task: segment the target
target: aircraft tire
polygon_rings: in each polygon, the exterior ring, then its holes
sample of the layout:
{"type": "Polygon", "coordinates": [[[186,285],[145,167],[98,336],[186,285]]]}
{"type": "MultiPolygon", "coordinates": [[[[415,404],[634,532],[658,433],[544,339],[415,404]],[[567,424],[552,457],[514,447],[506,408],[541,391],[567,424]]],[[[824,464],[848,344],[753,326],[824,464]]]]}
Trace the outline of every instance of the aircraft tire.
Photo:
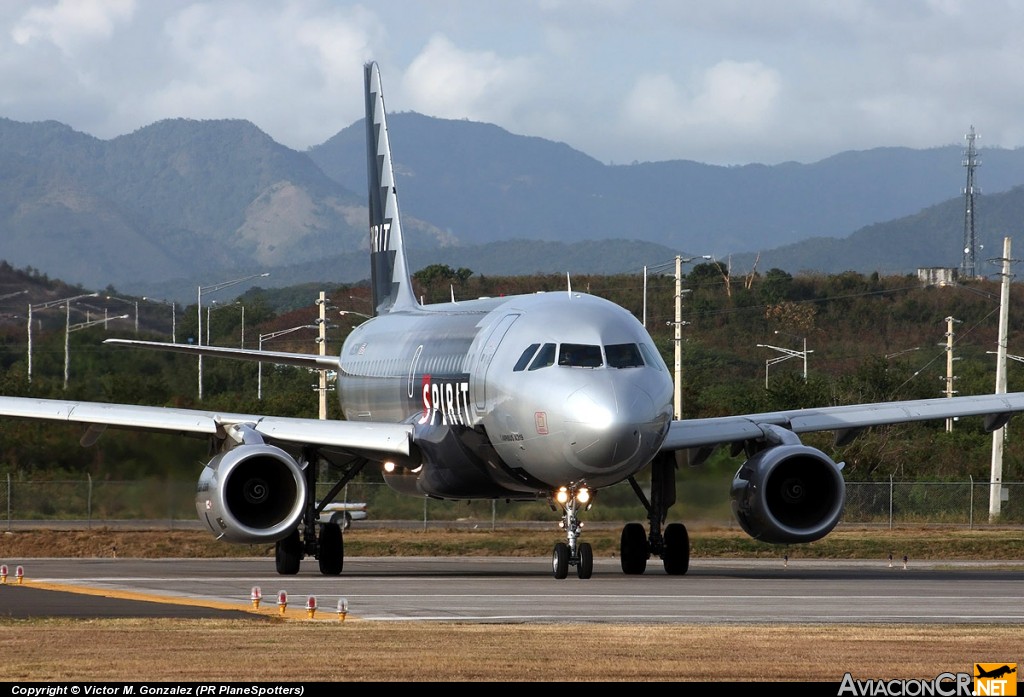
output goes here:
{"type": "Polygon", "coordinates": [[[295,529],[286,537],[276,542],[275,547],[275,563],[278,574],[283,575],[294,575],[298,573],[302,556],[302,546],[298,529],[295,529]]]}
{"type": "Polygon", "coordinates": [[[639,575],[644,573],[649,555],[649,546],[643,525],[639,523],[627,523],[623,528],[620,541],[620,562],[623,573],[630,575],[639,575]]]}
{"type": "Polygon", "coordinates": [[[670,575],[683,575],[687,573],[688,569],[690,552],[688,534],[685,525],[678,523],[672,523],[666,527],[664,535],[664,549],[663,560],[666,573],[670,575]]]}
{"type": "Polygon", "coordinates": [[[580,543],[578,547],[579,560],[577,566],[577,574],[579,579],[590,579],[593,573],[593,555],[592,546],[588,543],[580,543]]]}
{"type": "Polygon", "coordinates": [[[344,555],[344,543],[340,525],[331,523],[321,525],[320,531],[318,560],[321,574],[335,576],[340,575],[343,569],[344,555]]]}
{"type": "Polygon", "coordinates": [[[554,545],[552,559],[553,577],[559,580],[564,579],[568,576],[569,556],[569,549],[567,544],[563,542],[559,542],[554,545]]]}

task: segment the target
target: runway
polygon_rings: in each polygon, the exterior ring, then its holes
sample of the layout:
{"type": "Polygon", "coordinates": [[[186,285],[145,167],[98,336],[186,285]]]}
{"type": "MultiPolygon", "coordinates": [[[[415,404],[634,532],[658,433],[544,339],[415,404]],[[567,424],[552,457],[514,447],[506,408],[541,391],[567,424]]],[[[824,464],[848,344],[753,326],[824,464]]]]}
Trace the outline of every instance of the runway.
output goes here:
{"type": "Polygon", "coordinates": [[[305,560],[298,576],[278,576],[269,559],[58,559],[0,560],[10,568],[6,583],[0,585],[0,617],[235,617],[259,621],[276,617],[308,621],[307,600],[313,596],[317,608],[312,619],[339,621],[338,600],[347,602],[345,621],[447,621],[501,623],[562,622],[607,623],[951,623],[1020,624],[1024,619],[1024,562],[903,562],[792,560],[693,560],[687,576],[669,576],[653,562],[643,576],[622,575],[617,559],[598,559],[591,579],[553,580],[548,558],[419,557],[383,558],[346,558],[342,576],[326,577],[319,573],[315,560],[305,560]],[[257,609],[250,600],[255,586],[262,597],[257,609]],[[14,577],[16,565],[23,565],[24,577],[19,583],[14,577]],[[283,613],[277,602],[280,591],[287,593],[283,613]]]}

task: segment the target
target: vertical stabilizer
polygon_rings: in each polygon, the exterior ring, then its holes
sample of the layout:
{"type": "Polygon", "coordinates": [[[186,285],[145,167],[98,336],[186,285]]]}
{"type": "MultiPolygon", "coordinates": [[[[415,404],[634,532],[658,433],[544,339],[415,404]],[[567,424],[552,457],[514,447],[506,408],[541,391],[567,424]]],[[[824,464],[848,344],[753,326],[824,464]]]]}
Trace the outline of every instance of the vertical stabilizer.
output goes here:
{"type": "Polygon", "coordinates": [[[379,70],[375,61],[364,65],[366,110],[368,186],[369,192],[369,216],[372,300],[375,314],[381,314],[396,309],[403,309],[416,306],[417,302],[413,291],[405,253],[379,70]]]}

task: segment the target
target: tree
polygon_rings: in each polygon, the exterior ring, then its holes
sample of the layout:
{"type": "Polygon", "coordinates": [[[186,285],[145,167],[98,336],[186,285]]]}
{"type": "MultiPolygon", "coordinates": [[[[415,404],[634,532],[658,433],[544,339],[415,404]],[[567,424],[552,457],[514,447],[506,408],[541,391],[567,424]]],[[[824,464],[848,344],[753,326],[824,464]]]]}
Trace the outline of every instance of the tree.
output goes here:
{"type": "Polygon", "coordinates": [[[416,272],[413,275],[414,280],[426,287],[428,296],[433,296],[435,288],[438,284],[446,281],[450,281],[456,277],[457,272],[449,266],[445,264],[431,264],[416,272]]]}

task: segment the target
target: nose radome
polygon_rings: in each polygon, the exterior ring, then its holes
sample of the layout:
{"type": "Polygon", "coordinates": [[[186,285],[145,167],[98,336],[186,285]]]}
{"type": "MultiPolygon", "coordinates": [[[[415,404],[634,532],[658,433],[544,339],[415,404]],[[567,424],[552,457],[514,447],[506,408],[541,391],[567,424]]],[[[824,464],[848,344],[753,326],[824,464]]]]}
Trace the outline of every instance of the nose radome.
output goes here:
{"type": "Polygon", "coordinates": [[[636,457],[644,441],[645,428],[654,416],[653,402],[645,392],[634,385],[616,385],[609,383],[600,385],[588,385],[571,394],[567,400],[565,420],[569,437],[569,445],[579,467],[596,473],[618,468],[628,464],[636,457]]]}

